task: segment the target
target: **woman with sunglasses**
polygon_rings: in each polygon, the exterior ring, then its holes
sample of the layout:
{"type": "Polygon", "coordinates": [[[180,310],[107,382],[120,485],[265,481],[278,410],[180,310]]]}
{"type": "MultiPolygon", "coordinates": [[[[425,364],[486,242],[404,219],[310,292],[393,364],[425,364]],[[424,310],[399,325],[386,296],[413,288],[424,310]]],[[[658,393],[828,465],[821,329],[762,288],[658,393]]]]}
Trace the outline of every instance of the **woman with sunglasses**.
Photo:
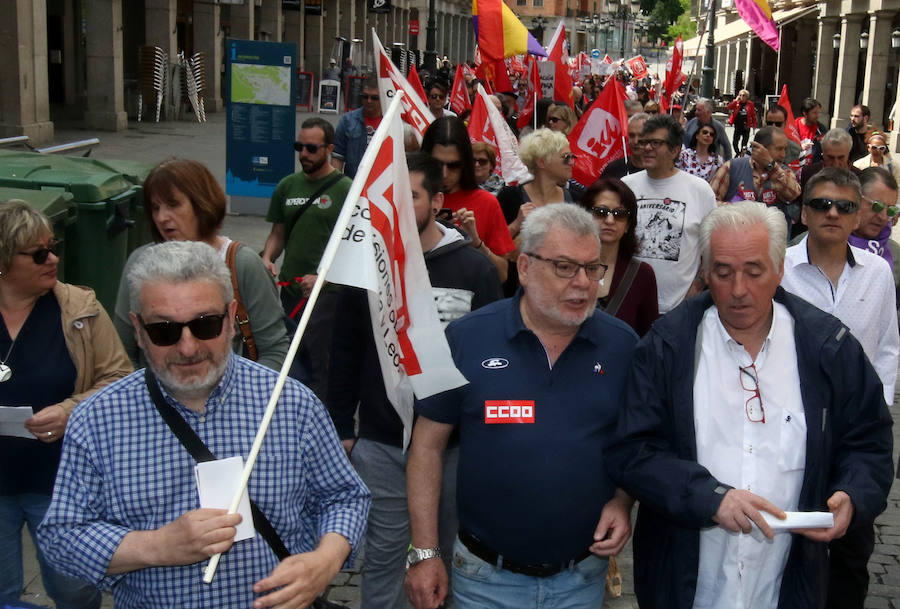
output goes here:
{"type": "Polygon", "coordinates": [[[612,177],[599,179],[587,189],[580,205],[593,214],[598,226],[601,243],[601,261],[608,267],[605,277],[600,283],[598,307],[628,324],[641,336],[646,334],[655,320],[659,318],[657,288],[654,271],[651,266],[634,258],[638,244],[636,235],[637,213],[636,197],[629,187],[617,178],[612,177]]]}
{"type": "MultiPolygon", "coordinates": [[[[174,241],[202,241],[215,248],[226,262],[231,239],[219,234],[226,208],[225,194],[209,170],[197,161],[174,158],[157,165],[147,176],[143,188],[143,209],[155,242],[174,241]]],[[[247,246],[239,245],[233,253],[233,267],[240,296],[239,300],[246,312],[247,324],[236,325],[233,350],[276,370],[281,369],[290,341],[284,323],[284,314],[272,276],[257,253],[247,246]],[[240,325],[249,326],[253,346],[246,347],[240,325]]],[[[129,301],[127,281],[120,281],[116,304],[114,322],[130,359],[136,367],[143,367],[143,361],[129,316],[129,301]]],[[[124,278],[133,261],[148,245],[134,251],[126,263],[122,276],[124,278]]]]}
{"type": "Polygon", "coordinates": [[[719,167],[724,163],[724,159],[715,150],[716,131],[711,123],[700,124],[692,136],[688,147],[683,147],[679,157],[676,161],[677,168],[708,181],[714,176],[719,167]]]}
{"type": "Polygon", "coordinates": [[[561,132],[568,137],[577,122],[577,118],[574,111],[566,104],[562,102],[553,102],[548,108],[545,121],[548,129],[561,132]]]}
{"type": "MultiPolygon", "coordinates": [[[[47,217],[21,200],[0,203],[0,406],[33,410],[18,431],[21,435],[4,435],[0,445],[0,599],[18,599],[23,589],[21,529],[27,523],[32,539],[49,505],[67,422],[76,404],[104,386],[133,371],[111,321],[92,291],[57,281],[60,250],[47,217]]],[[[89,583],[61,574],[48,566],[39,547],[35,542],[44,587],[59,609],[100,608],[101,593],[89,583]]]]}
{"type": "Polygon", "coordinates": [[[494,172],[496,164],[496,149],[487,142],[472,142],[473,158],[476,182],[478,183],[479,187],[496,196],[505,185],[503,178],[494,172]]]}
{"type": "Polygon", "coordinates": [[[892,174],[896,180],[900,180],[900,163],[893,163],[887,143],[887,137],[882,131],[873,131],[866,137],[866,144],[869,154],[857,160],[853,164],[857,169],[862,170],[872,167],[882,167],[892,174]]]}

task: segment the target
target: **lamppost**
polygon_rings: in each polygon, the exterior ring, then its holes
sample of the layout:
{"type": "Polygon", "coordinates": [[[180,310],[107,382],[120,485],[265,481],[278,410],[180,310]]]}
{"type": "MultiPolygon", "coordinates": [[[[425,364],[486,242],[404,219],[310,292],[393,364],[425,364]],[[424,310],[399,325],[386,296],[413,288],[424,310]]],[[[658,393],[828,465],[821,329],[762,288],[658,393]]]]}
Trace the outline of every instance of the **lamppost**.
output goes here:
{"type": "Polygon", "coordinates": [[[424,54],[423,65],[428,71],[429,75],[433,75],[436,69],[437,64],[436,37],[435,0],[429,0],[429,14],[426,29],[426,49],[424,54]]]}
{"type": "Polygon", "coordinates": [[[711,100],[713,98],[714,86],[714,75],[715,71],[714,62],[714,55],[715,51],[714,36],[716,4],[716,0],[708,0],[707,29],[707,42],[702,73],[701,93],[703,97],[711,100]]]}
{"type": "MultiPolygon", "coordinates": [[[[609,0],[608,4],[610,8],[609,16],[612,22],[617,25],[621,22],[620,35],[620,44],[621,58],[624,59],[626,54],[626,46],[627,34],[629,29],[628,24],[632,21],[636,11],[632,9],[631,5],[628,0],[609,0]]],[[[631,31],[634,31],[632,26],[631,31]]]]}

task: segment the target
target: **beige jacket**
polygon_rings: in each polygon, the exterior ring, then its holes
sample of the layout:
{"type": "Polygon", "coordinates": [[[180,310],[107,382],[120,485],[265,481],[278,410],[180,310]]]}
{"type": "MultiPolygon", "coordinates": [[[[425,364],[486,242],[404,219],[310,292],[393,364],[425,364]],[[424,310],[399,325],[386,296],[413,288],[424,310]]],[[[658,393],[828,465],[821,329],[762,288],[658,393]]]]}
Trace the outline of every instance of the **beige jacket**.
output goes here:
{"type": "Polygon", "coordinates": [[[58,282],[53,290],[61,310],[62,327],[67,347],[77,372],[74,394],[59,404],[69,415],[77,404],[101,388],[131,373],[133,369],[111,320],[96,298],[92,290],[58,282]]]}

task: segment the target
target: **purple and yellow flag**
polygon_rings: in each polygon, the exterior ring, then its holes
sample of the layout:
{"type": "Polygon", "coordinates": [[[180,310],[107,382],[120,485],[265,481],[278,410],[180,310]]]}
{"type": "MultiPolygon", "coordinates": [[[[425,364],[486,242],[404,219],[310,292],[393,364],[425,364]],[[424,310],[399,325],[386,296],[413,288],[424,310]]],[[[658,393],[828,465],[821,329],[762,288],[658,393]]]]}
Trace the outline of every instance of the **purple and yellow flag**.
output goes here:
{"type": "Polygon", "coordinates": [[[762,41],[769,45],[773,50],[778,51],[780,46],[779,34],[777,26],[772,16],[772,10],[767,0],[735,0],[735,5],[742,19],[746,22],[762,41]]]}
{"type": "Polygon", "coordinates": [[[497,60],[516,55],[528,53],[545,57],[546,53],[539,43],[530,34],[527,29],[502,0],[472,0],[473,24],[478,45],[486,60],[497,60]]]}

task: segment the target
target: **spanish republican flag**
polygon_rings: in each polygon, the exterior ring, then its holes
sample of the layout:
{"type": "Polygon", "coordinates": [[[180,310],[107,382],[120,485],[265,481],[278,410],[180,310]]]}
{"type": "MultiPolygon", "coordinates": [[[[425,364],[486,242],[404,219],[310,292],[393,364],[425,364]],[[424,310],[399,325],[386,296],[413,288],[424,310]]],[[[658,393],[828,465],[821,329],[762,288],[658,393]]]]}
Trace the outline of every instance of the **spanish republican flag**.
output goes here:
{"type": "Polygon", "coordinates": [[[762,40],[774,50],[778,51],[780,46],[779,33],[777,26],[772,16],[772,10],[767,0],[735,0],[735,5],[741,17],[751,28],[758,36],[762,40]]]}
{"type": "Polygon", "coordinates": [[[526,28],[502,0],[473,0],[472,4],[473,24],[479,48],[485,59],[497,60],[516,55],[528,53],[546,57],[546,53],[541,46],[531,35],[526,28]]]}

